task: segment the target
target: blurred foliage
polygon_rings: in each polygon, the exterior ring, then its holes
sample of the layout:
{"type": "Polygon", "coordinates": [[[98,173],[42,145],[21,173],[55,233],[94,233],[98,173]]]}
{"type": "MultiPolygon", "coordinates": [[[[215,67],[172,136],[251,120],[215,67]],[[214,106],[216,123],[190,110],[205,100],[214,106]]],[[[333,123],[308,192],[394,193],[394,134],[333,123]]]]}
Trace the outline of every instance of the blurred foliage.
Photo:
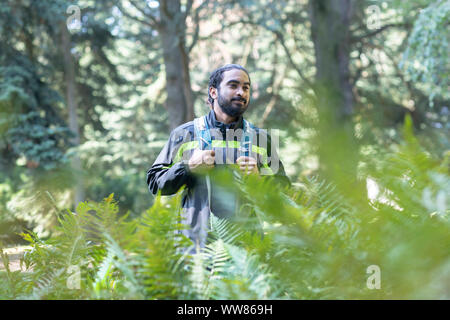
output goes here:
{"type": "Polygon", "coordinates": [[[9,150],[8,159],[2,159],[2,162],[11,162],[23,156],[28,163],[33,162],[33,166],[40,166],[47,171],[55,168],[67,162],[66,150],[70,145],[69,140],[70,132],[61,117],[56,111],[55,107],[60,98],[58,94],[41,81],[32,64],[26,57],[15,51],[15,58],[3,59],[1,64],[5,66],[0,68],[0,77],[1,81],[0,92],[0,131],[3,137],[2,147],[9,150]]]}
{"type": "Polygon", "coordinates": [[[251,175],[235,181],[231,172],[227,188],[240,188],[243,200],[240,212],[232,220],[221,220],[212,215],[207,245],[193,253],[186,251],[191,242],[178,232],[185,226],[179,224],[181,192],[163,202],[159,195],[153,206],[140,217],[132,219],[128,216],[119,217],[117,204],[112,194],[101,203],[89,202],[79,204],[75,212],[59,213],[57,235],[45,241],[33,233],[22,234],[31,246],[22,259],[26,271],[8,271],[8,256],[3,254],[6,281],[2,282],[0,293],[1,298],[62,299],[449,299],[450,257],[448,253],[450,242],[448,154],[445,159],[438,159],[419,143],[412,133],[412,122],[407,120],[403,132],[405,140],[396,152],[386,151],[369,163],[365,174],[376,182],[379,191],[368,201],[355,202],[355,198],[336,189],[333,183],[314,178],[305,179],[291,189],[274,189],[270,178],[251,175]],[[378,265],[381,271],[381,289],[368,289],[367,282],[370,275],[367,270],[370,265],[378,265]],[[79,279],[79,289],[74,288],[70,279],[79,279]],[[81,275],[74,278],[72,271],[74,265],[81,275]],[[262,226],[262,233],[258,231],[257,225],[262,226]]]}
{"type": "Polygon", "coordinates": [[[427,8],[423,9],[415,23],[411,34],[408,40],[408,47],[404,54],[403,61],[407,74],[411,77],[412,81],[417,82],[425,86],[424,91],[428,93],[430,101],[430,106],[434,105],[433,99],[437,94],[448,100],[450,97],[448,93],[449,81],[449,71],[450,67],[448,59],[449,45],[448,22],[450,18],[450,3],[447,1],[440,0],[431,3],[427,8]]]}

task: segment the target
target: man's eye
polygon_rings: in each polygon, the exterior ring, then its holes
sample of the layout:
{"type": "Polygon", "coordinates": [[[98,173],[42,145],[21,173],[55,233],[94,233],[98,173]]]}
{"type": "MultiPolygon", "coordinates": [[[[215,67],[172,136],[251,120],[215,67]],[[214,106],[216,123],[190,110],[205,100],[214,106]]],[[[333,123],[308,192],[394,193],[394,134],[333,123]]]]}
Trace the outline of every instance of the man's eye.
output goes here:
{"type": "Polygon", "coordinates": [[[244,90],[247,91],[249,90],[249,87],[243,87],[244,90]]]}

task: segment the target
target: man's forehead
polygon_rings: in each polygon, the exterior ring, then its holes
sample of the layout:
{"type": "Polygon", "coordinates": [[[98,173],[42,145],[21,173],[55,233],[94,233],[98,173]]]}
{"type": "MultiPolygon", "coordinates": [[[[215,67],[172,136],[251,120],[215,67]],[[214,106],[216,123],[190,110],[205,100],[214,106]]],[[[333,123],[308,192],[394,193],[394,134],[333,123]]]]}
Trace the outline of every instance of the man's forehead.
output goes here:
{"type": "Polygon", "coordinates": [[[228,70],[223,73],[223,83],[226,83],[230,81],[236,81],[242,83],[246,83],[250,84],[250,81],[248,76],[246,72],[242,70],[238,69],[230,69],[232,70],[228,70]]]}

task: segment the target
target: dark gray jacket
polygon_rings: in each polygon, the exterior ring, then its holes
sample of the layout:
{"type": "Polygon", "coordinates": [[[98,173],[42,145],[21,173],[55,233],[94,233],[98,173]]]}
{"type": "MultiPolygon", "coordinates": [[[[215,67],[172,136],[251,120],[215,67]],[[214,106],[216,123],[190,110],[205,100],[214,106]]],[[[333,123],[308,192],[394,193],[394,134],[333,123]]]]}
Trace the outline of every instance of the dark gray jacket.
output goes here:
{"type": "MultiPolygon", "coordinates": [[[[209,226],[210,211],[220,218],[226,218],[232,216],[236,208],[237,195],[224,189],[218,184],[211,180],[211,198],[209,203],[206,179],[190,172],[187,163],[198,143],[195,133],[193,120],[174,129],[171,133],[168,141],[151,167],[147,172],[147,182],[150,192],[155,194],[160,190],[162,195],[173,195],[185,184],[187,188],[182,200],[183,214],[183,223],[189,225],[189,229],[182,232],[192,240],[194,244],[204,247],[209,226]]],[[[242,116],[235,123],[225,124],[217,121],[213,109],[207,116],[208,125],[214,132],[212,136],[212,144],[216,154],[216,161],[221,163],[215,167],[228,163],[234,163],[239,156],[239,137],[234,137],[227,139],[227,132],[233,131],[227,129],[243,129],[243,120],[242,116]]],[[[290,183],[285,173],[284,168],[276,152],[272,146],[271,136],[264,130],[252,126],[256,135],[252,155],[258,160],[258,168],[283,183],[290,183]]]]}

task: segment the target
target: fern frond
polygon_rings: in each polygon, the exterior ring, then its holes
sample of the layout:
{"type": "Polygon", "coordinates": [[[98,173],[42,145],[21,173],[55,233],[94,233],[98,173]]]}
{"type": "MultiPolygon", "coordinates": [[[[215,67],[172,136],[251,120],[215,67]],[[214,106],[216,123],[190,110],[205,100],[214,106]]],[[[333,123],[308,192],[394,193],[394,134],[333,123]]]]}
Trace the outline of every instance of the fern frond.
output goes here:
{"type": "Polygon", "coordinates": [[[234,244],[238,238],[242,235],[243,231],[239,226],[226,219],[221,219],[216,217],[213,213],[210,216],[210,230],[209,234],[212,240],[218,240],[220,239],[226,243],[234,244]]]}
{"type": "Polygon", "coordinates": [[[196,299],[203,299],[201,300],[209,299],[209,293],[207,289],[208,287],[208,276],[207,271],[205,265],[205,258],[203,252],[198,252],[193,255],[192,260],[191,267],[191,271],[189,275],[190,284],[193,292],[187,292],[188,296],[189,295],[193,294],[196,299]]]}
{"type": "Polygon", "coordinates": [[[260,264],[256,255],[251,255],[243,248],[225,243],[224,248],[229,258],[222,267],[221,275],[215,279],[212,295],[213,299],[273,299],[280,298],[280,292],[274,282],[273,277],[268,270],[267,266],[260,264]]]}

